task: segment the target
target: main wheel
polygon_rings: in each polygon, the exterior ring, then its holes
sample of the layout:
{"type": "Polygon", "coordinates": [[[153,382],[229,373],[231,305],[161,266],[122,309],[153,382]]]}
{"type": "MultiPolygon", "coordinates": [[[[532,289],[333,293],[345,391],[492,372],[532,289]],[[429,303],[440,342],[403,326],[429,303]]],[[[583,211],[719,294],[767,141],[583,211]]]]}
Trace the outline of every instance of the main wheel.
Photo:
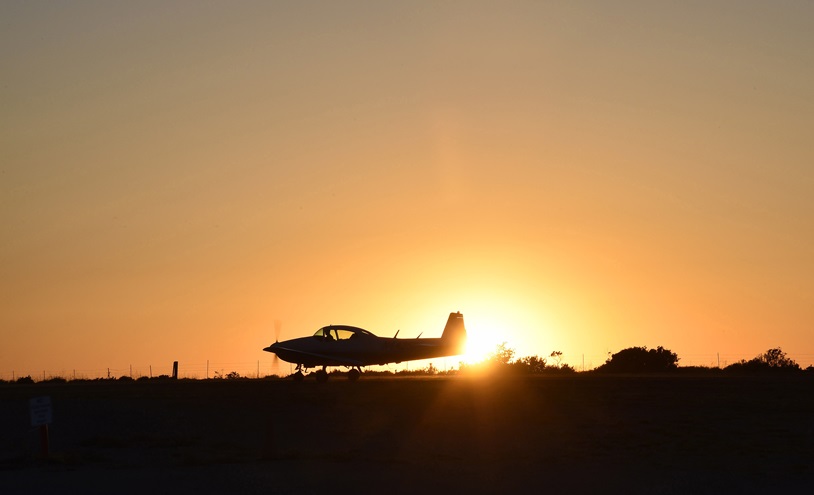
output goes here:
{"type": "Polygon", "coordinates": [[[361,373],[358,369],[352,369],[348,371],[348,379],[351,381],[357,381],[360,377],[361,373]]]}

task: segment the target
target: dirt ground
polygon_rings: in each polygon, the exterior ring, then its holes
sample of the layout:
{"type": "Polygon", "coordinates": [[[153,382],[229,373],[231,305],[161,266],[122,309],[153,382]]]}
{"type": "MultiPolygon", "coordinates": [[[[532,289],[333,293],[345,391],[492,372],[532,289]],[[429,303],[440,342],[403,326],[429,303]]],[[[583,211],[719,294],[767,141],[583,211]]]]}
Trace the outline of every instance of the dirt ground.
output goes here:
{"type": "Polygon", "coordinates": [[[814,486],[814,380],[809,376],[786,377],[676,376],[649,377],[579,375],[564,377],[495,377],[363,378],[355,383],[333,378],[328,383],[251,380],[100,382],[56,384],[0,384],[0,493],[318,493],[335,492],[438,493],[531,491],[538,493],[727,493],[804,492],[814,486]],[[28,399],[38,396],[52,397],[51,459],[39,460],[39,432],[30,426],[28,399]]]}

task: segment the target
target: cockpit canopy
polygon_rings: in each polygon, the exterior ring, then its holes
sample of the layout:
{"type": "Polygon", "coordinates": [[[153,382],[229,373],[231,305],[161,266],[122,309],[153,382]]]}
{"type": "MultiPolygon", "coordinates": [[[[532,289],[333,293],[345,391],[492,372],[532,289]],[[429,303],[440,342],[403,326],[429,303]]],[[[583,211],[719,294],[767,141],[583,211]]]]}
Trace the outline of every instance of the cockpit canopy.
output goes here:
{"type": "Polygon", "coordinates": [[[342,325],[331,325],[318,329],[314,335],[314,337],[330,340],[347,340],[360,335],[374,336],[371,332],[357,327],[342,325]]]}

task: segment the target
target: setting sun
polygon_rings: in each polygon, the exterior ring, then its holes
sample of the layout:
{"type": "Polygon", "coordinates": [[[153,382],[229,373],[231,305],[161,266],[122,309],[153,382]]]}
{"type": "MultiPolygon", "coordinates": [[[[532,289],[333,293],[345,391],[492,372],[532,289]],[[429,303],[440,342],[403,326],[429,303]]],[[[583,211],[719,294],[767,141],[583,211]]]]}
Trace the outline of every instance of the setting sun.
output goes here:
{"type": "Polygon", "coordinates": [[[494,342],[494,337],[487,334],[475,333],[469,331],[466,346],[466,352],[462,357],[461,361],[468,364],[473,364],[481,362],[488,358],[500,342],[494,342]]]}
{"type": "Polygon", "coordinates": [[[188,10],[161,4],[51,5],[0,2],[4,53],[2,131],[0,322],[5,352],[0,358],[0,378],[83,369],[91,376],[181,362],[183,370],[205,377],[208,360],[246,372],[277,369],[262,348],[275,340],[274,319],[284,321],[281,339],[300,337],[330,323],[357,325],[383,335],[438,337],[447,314],[461,310],[470,336],[465,361],[480,361],[504,341],[520,357],[562,351],[563,362],[591,369],[613,352],[632,345],[667,346],[687,365],[732,362],[780,345],[804,366],[814,362],[811,328],[814,287],[813,147],[805,130],[812,128],[812,90],[810,7],[803,3],[757,9],[678,3],[645,10],[632,1],[575,8],[569,2],[469,3],[363,3],[349,9],[342,2],[202,4],[188,10]],[[724,37],[715,19],[731,19],[724,37]]]}
{"type": "Polygon", "coordinates": [[[471,0],[147,1],[34,1],[0,0],[0,390],[1,493],[111,492],[286,493],[506,493],[547,491],[555,493],[802,493],[814,486],[811,379],[814,365],[814,1],[471,0]],[[53,428],[37,423],[46,403],[53,403],[53,428]],[[36,455],[50,437],[56,449],[36,455]]]}

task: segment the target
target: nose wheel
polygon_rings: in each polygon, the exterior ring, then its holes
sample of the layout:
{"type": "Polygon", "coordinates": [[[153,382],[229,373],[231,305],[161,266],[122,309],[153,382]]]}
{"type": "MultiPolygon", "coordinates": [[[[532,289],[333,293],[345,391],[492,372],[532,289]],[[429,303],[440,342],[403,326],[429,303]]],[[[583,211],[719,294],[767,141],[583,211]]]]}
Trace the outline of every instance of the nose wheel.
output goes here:
{"type": "Polygon", "coordinates": [[[361,370],[354,368],[353,368],[348,371],[348,379],[351,381],[356,381],[360,378],[361,374],[361,370]]]}
{"type": "Polygon", "coordinates": [[[292,375],[291,376],[294,381],[298,382],[303,381],[305,376],[303,372],[303,367],[301,364],[297,364],[295,370],[296,372],[292,375]]]}

